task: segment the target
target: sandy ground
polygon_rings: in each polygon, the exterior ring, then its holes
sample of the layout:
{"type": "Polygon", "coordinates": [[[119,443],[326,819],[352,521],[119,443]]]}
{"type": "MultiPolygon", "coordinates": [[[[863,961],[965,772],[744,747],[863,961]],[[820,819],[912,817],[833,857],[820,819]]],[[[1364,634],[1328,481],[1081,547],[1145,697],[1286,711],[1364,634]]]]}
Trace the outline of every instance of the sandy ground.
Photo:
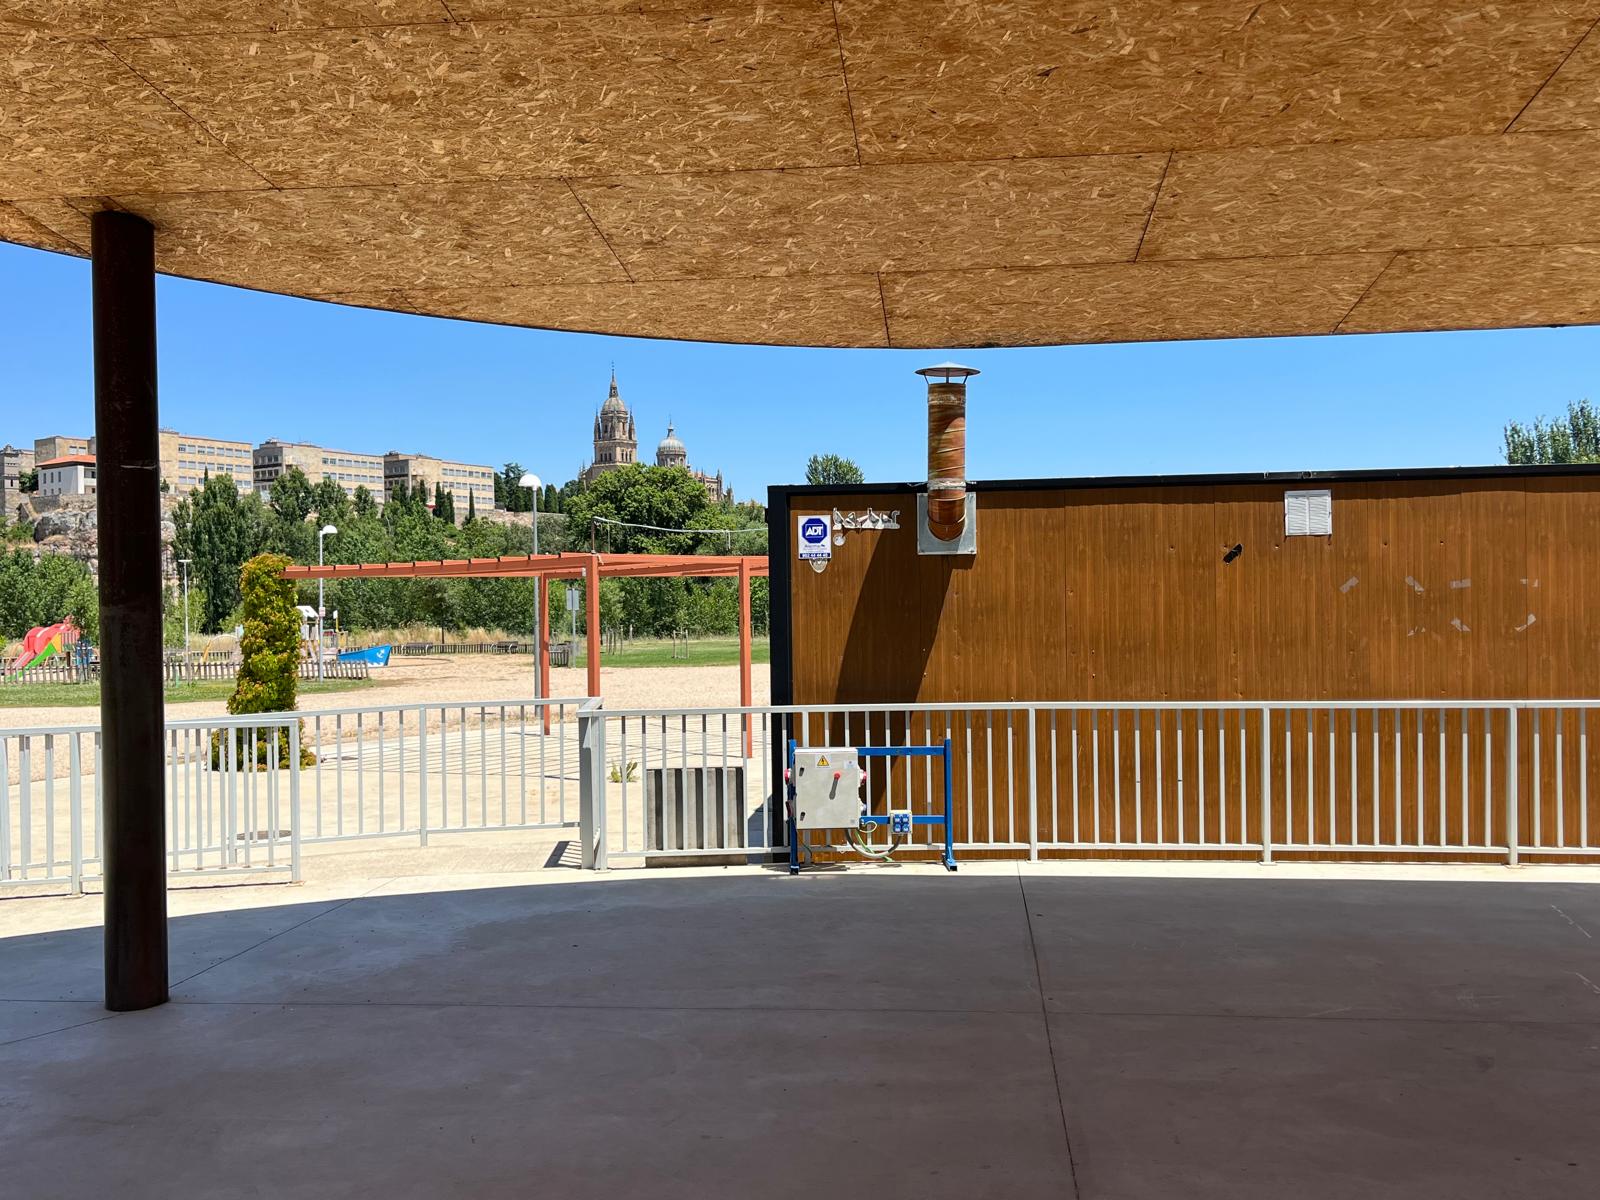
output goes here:
{"type": "MultiPolygon", "coordinates": [[[[531,664],[527,656],[461,655],[394,659],[389,667],[374,671],[375,686],[357,691],[302,695],[299,707],[304,712],[341,708],[445,702],[524,699],[532,694],[531,664]]],[[[711,666],[601,668],[602,692],[609,708],[735,706],[739,700],[737,667],[711,666]]],[[[0,728],[41,727],[98,724],[98,711],[92,707],[36,707],[32,708],[0,708],[0,728]]],[[[557,697],[583,697],[588,687],[584,669],[552,668],[551,693],[557,697]]],[[[169,704],[166,712],[170,718],[197,718],[225,714],[224,701],[169,704]]],[[[757,663],[752,670],[753,703],[766,704],[769,696],[769,666],[757,663]]]]}

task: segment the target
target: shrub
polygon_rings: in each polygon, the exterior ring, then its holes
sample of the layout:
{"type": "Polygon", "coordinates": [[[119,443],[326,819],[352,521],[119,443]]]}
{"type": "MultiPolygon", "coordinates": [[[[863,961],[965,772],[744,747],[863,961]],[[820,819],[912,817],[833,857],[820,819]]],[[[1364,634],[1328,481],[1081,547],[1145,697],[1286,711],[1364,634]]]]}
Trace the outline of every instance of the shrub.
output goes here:
{"type": "MultiPolygon", "coordinates": [[[[290,712],[296,709],[300,648],[300,621],[296,606],[296,589],[282,574],[291,561],[282,555],[260,554],[246,562],[240,572],[243,634],[240,641],[241,660],[234,691],[227,703],[227,712],[237,715],[290,712]]],[[[254,735],[252,747],[247,747],[248,731],[237,731],[235,743],[235,762],[254,758],[257,769],[288,765],[290,742],[287,726],[271,736],[254,735]],[[279,745],[275,756],[271,750],[274,739],[279,745]]],[[[213,735],[213,767],[223,766],[220,733],[213,735]]],[[[300,766],[314,766],[316,757],[301,740],[300,766]]]]}

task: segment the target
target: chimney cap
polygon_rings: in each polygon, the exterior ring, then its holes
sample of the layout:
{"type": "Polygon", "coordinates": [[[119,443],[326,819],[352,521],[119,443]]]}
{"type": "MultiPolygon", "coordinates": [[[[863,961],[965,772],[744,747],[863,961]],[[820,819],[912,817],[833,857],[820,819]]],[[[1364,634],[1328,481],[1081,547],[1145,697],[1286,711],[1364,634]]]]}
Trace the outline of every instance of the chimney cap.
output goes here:
{"type": "Polygon", "coordinates": [[[977,369],[949,362],[919,369],[915,373],[931,380],[937,377],[947,383],[953,380],[962,381],[981,372],[977,369]]]}

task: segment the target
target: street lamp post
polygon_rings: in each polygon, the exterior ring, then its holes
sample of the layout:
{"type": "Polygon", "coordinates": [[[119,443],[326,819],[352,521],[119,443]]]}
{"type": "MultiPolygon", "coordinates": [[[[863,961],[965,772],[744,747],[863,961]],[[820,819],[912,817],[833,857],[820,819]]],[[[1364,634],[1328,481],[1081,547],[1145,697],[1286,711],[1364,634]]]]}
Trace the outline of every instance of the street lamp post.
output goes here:
{"type": "Polygon", "coordinates": [[[182,599],[184,622],[184,636],[181,659],[184,677],[188,678],[189,672],[188,667],[189,661],[188,657],[190,644],[189,598],[189,569],[192,559],[184,558],[179,560],[182,571],[182,599]]]}
{"type": "MultiPolygon", "coordinates": [[[[318,681],[322,682],[325,678],[324,655],[325,648],[324,643],[324,579],[318,578],[317,636],[316,654],[318,681]]],[[[324,538],[338,532],[337,528],[331,524],[327,524],[318,530],[318,566],[322,568],[324,561],[324,538]]]]}
{"type": "MultiPolygon", "coordinates": [[[[534,593],[534,614],[532,640],[534,684],[534,699],[543,699],[540,672],[541,628],[542,624],[540,604],[542,600],[541,576],[535,575],[533,579],[534,593]]],[[[539,537],[538,524],[539,502],[542,480],[535,474],[529,472],[522,475],[518,486],[531,489],[532,503],[532,552],[536,557],[539,553],[539,537]]]]}

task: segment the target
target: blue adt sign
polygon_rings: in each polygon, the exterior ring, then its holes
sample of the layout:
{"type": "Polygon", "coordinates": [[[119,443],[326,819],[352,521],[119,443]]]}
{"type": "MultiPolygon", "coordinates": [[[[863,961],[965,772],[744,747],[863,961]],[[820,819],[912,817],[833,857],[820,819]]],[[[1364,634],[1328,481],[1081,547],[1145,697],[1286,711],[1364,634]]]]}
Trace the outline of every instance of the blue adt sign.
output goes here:
{"type": "Polygon", "coordinates": [[[802,560],[831,560],[832,540],[832,519],[827,516],[810,515],[798,517],[798,557],[802,560]]]}

